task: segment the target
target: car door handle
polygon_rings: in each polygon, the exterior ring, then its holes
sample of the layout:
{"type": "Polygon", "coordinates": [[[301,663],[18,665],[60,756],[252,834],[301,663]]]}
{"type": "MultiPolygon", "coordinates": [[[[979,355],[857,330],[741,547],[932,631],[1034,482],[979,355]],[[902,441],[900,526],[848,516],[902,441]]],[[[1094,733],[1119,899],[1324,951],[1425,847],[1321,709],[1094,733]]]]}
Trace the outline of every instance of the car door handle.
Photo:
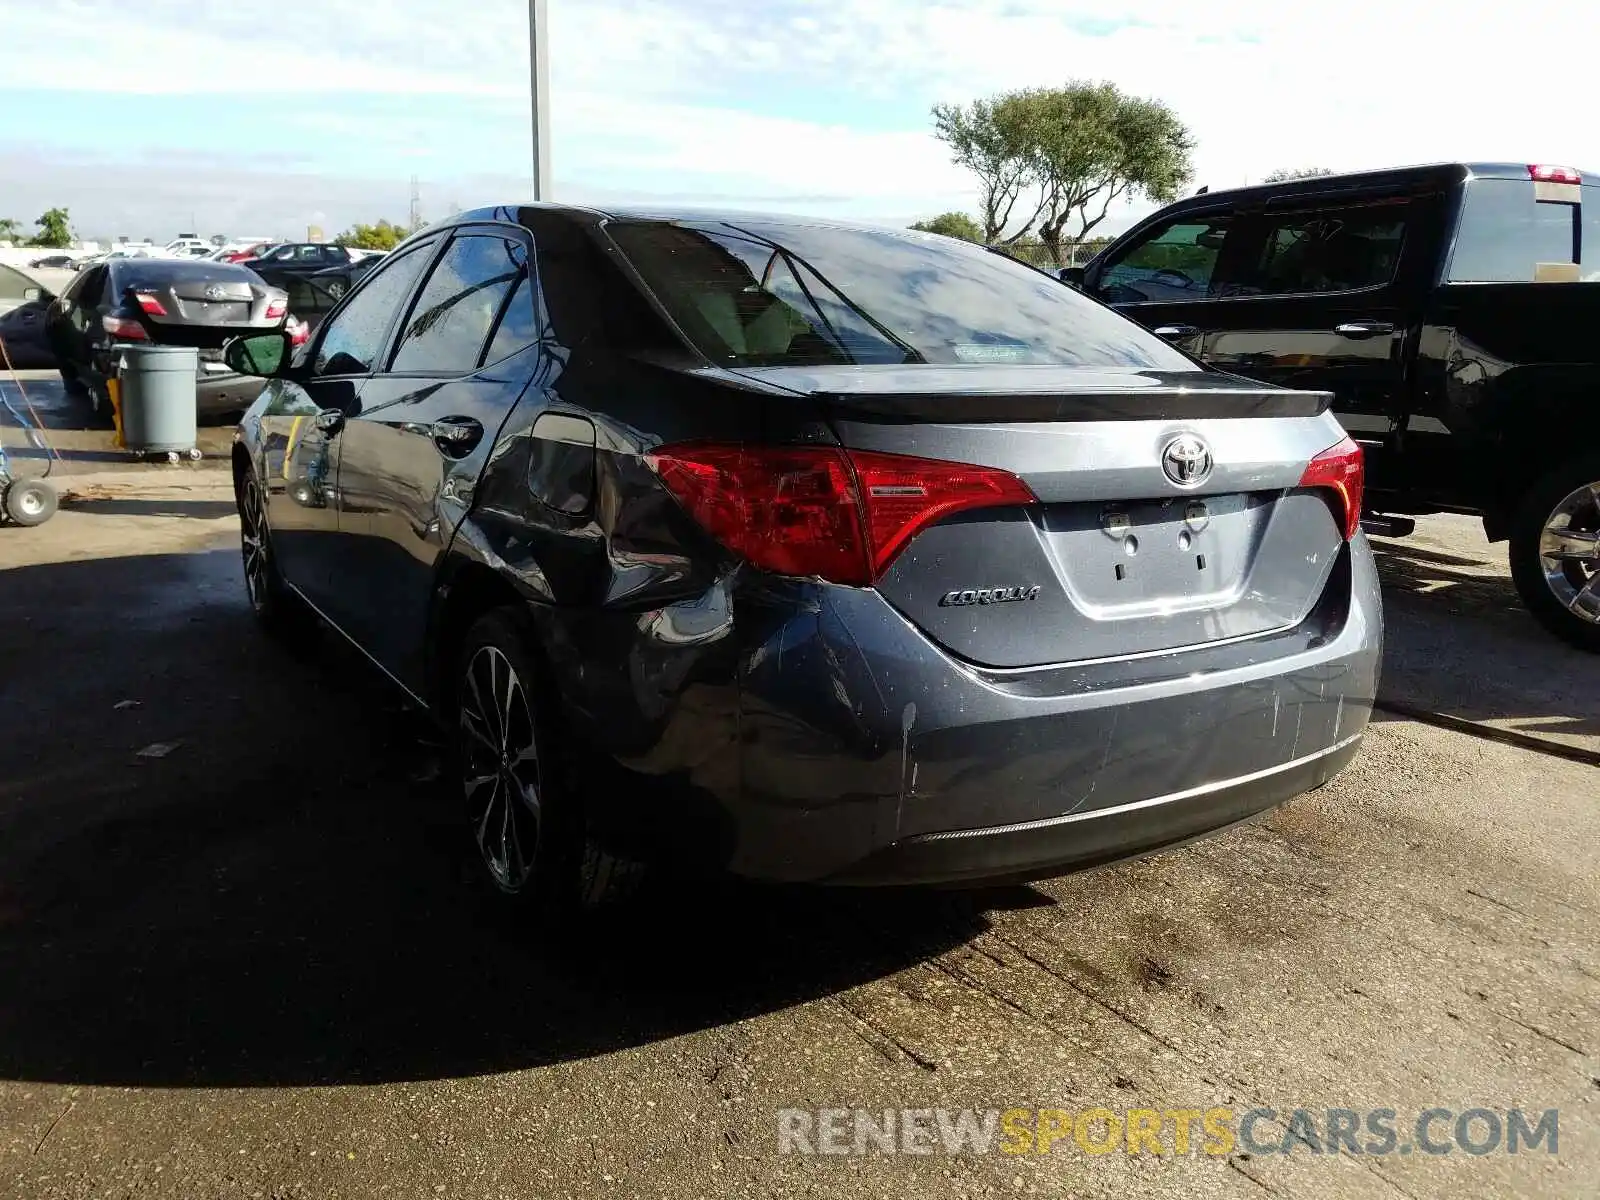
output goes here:
{"type": "Polygon", "coordinates": [[[1335,334],[1353,339],[1361,339],[1391,334],[1396,330],[1392,322],[1373,320],[1360,320],[1338,324],[1334,329],[1335,334]]]}
{"type": "Polygon", "coordinates": [[[1201,332],[1197,327],[1185,324],[1166,324],[1155,327],[1152,331],[1159,337],[1170,339],[1185,338],[1195,336],[1201,332]]]}
{"type": "Polygon", "coordinates": [[[325,409],[318,412],[314,419],[314,425],[320,431],[326,434],[336,434],[344,427],[346,420],[346,415],[341,409],[325,409]]]}
{"type": "Polygon", "coordinates": [[[483,435],[483,426],[474,418],[462,416],[450,416],[433,422],[429,429],[431,437],[442,452],[454,458],[470,452],[477,444],[483,435]]]}

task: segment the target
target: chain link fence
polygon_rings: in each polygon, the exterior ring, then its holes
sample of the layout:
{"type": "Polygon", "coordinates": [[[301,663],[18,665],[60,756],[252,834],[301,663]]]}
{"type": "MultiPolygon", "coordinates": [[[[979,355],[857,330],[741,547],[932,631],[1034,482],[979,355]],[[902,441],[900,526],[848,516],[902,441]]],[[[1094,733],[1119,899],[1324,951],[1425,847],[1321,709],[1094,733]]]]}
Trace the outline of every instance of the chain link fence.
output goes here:
{"type": "Polygon", "coordinates": [[[1059,264],[1043,241],[1032,238],[1024,238],[1013,242],[992,244],[993,248],[1014,258],[1045,270],[1053,270],[1060,266],[1082,266],[1107,243],[1103,240],[1092,240],[1079,243],[1064,243],[1061,247],[1061,260],[1059,264]]]}

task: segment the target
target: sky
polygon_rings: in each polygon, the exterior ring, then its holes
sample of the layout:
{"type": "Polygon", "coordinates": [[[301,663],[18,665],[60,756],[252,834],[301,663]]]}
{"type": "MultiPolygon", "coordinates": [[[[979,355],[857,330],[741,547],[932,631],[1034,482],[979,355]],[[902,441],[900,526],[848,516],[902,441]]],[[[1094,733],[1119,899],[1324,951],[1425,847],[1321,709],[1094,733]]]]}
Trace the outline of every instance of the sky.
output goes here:
{"type": "MultiPolygon", "coordinates": [[[[1318,165],[1341,170],[1451,159],[1559,162],[1600,169],[1600,138],[1585,70],[1600,29],[1600,9],[1571,0],[1478,4],[1464,0],[1343,0],[1335,6],[1260,0],[896,0],[549,0],[554,199],[580,203],[665,203],[763,209],[899,224],[951,209],[977,210],[973,185],[931,133],[930,107],[1021,87],[1103,79],[1169,103],[1197,137],[1195,186],[1236,187],[1277,168],[1318,165]]],[[[407,218],[412,176],[418,177],[424,217],[525,197],[531,181],[526,0],[330,0],[270,7],[224,0],[0,0],[0,215],[30,221],[49,206],[66,205],[80,235],[170,238],[180,231],[294,237],[316,224],[331,235],[357,221],[407,218]]],[[[1106,228],[1124,227],[1151,205],[1117,210],[1106,228]]]]}

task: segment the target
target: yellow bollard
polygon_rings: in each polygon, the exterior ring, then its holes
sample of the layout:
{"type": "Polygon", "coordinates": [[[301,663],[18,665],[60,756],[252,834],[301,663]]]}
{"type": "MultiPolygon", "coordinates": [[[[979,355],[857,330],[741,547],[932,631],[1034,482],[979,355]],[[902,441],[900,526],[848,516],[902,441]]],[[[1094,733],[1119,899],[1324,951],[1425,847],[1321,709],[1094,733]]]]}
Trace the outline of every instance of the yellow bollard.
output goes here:
{"type": "Polygon", "coordinates": [[[107,379],[107,389],[113,417],[115,430],[114,445],[118,448],[125,448],[120,407],[120,380],[116,378],[107,379]]]}

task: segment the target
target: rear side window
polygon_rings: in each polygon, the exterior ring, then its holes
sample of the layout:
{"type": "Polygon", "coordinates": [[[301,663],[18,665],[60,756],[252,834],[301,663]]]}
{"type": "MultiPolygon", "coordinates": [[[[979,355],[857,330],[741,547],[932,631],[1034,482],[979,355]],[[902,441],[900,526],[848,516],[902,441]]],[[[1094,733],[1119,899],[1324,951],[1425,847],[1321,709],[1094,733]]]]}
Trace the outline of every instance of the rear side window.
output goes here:
{"type": "Polygon", "coordinates": [[[731,222],[612,221],[606,229],[686,337],[712,362],[733,366],[939,363],[1113,366],[1180,371],[1197,369],[1189,360],[1147,331],[1043,273],[982,249],[930,235],[762,221],[731,222]]]}
{"type": "Polygon", "coordinates": [[[1448,282],[1525,283],[1538,281],[1538,267],[1577,264],[1581,281],[1600,282],[1600,188],[1587,184],[1578,189],[1582,204],[1539,200],[1533,180],[1477,178],[1467,185],[1459,226],[1446,277],[1448,282]]]}
{"type": "Polygon", "coordinates": [[[436,374],[464,374],[474,370],[505,303],[522,275],[525,253],[520,243],[488,235],[457,236],[439,261],[411,313],[390,369],[396,372],[424,372],[436,374]]]}
{"type": "Polygon", "coordinates": [[[1268,218],[1257,261],[1247,270],[1235,295],[1283,295],[1351,291],[1382,286],[1394,279],[1405,235],[1405,207],[1396,205],[1375,205],[1368,207],[1289,214],[1268,218]]]}
{"type": "Polygon", "coordinates": [[[1110,303],[1181,302],[1202,299],[1211,294],[1213,278],[1232,219],[1222,215],[1216,218],[1192,219],[1169,225],[1123,252],[1101,271],[1096,291],[1110,303]]]}

